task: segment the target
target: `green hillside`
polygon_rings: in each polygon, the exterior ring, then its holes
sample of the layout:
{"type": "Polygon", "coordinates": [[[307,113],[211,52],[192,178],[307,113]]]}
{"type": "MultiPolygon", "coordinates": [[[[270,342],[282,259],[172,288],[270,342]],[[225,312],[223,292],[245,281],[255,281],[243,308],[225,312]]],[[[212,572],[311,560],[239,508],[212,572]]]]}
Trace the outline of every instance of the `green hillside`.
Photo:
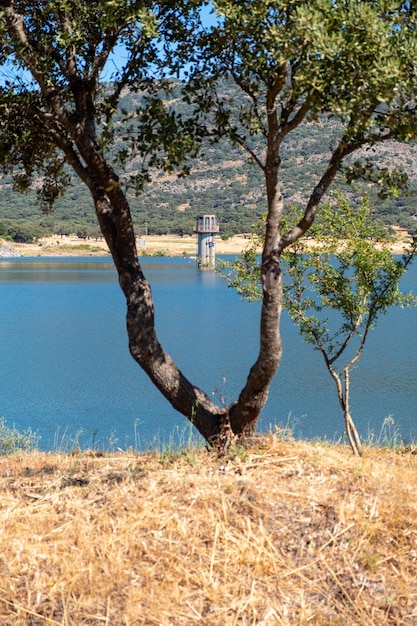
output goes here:
{"type": "MultiPolygon", "coordinates": [[[[192,233],[196,215],[204,212],[215,213],[220,224],[221,233],[225,235],[250,231],[252,223],[265,212],[266,206],[262,175],[258,168],[249,162],[246,154],[224,140],[220,145],[205,145],[189,176],[184,179],[157,172],[153,181],[138,198],[132,193],[130,198],[137,234],[192,233]]],[[[52,213],[44,215],[36,202],[36,189],[25,195],[13,191],[10,178],[4,175],[0,180],[0,235],[22,240],[36,238],[50,233],[77,234],[81,236],[97,236],[98,229],[92,204],[88,191],[78,180],[74,180],[64,196],[58,200],[52,213]]],[[[319,175],[321,162],[328,156],[338,128],[335,122],[324,121],[317,123],[306,123],[297,129],[282,147],[283,171],[283,191],[287,202],[302,202],[305,198],[303,189],[310,190],[319,175]]],[[[374,198],[376,217],[382,219],[384,223],[402,226],[417,232],[417,197],[414,193],[409,196],[382,200],[374,198]]],[[[409,173],[411,189],[417,189],[417,159],[414,145],[403,145],[392,142],[379,147],[380,160],[403,167],[409,173]]],[[[139,95],[127,93],[120,104],[126,110],[135,109],[139,95]]],[[[133,158],[127,170],[140,167],[139,159],[133,158]]],[[[338,185],[349,193],[353,193],[340,176],[338,185]]]]}

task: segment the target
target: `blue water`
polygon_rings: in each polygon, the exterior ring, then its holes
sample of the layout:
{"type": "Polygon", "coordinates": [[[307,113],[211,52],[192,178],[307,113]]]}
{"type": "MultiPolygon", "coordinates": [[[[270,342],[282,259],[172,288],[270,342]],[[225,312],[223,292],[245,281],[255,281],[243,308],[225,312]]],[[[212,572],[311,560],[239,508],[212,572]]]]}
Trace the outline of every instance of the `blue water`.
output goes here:
{"type": "MultiPolygon", "coordinates": [[[[30,427],[40,435],[39,448],[48,449],[78,441],[82,446],[117,447],[162,445],[189,438],[188,421],[173,410],[129,356],[125,328],[125,305],[113,265],[108,258],[62,259],[37,259],[0,260],[0,416],[20,430],[30,427]]],[[[157,332],[162,343],[186,376],[220,402],[228,403],[236,398],[258,351],[259,303],[244,303],[215,273],[198,271],[186,258],[142,259],[145,273],[151,282],[155,303],[157,332]]],[[[417,309],[394,309],[379,320],[367,343],[364,354],[352,375],[351,390],[351,411],[362,437],[373,431],[378,435],[385,419],[391,415],[404,440],[417,439],[417,309]]],[[[282,328],[284,343],[283,360],[272,385],[269,400],[259,420],[259,429],[290,425],[297,437],[323,437],[338,439],[343,433],[343,423],[332,380],[325,369],[321,355],[303,342],[285,313],[282,328]]],[[[417,266],[413,266],[403,282],[404,289],[417,288],[417,266]]]]}

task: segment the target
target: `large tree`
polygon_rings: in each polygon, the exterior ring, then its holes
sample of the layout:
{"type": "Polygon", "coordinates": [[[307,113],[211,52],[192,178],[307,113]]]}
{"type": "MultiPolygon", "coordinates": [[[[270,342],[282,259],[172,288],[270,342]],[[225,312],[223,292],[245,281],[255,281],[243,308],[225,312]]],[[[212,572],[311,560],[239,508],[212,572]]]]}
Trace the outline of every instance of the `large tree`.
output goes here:
{"type": "Polygon", "coordinates": [[[263,173],[267,206],[261,263],[262,306],[259,353],[237,402],[229,411],[231,427],[236,433],[251,424],[266,401],[270,382],[281,360],[282,346],[280,319],[282,304],[282,273],[280,259],[283,252],[306,233],[312,225],[324,196],[338,175],[344,173],[348,182],[359,179],[378,184],[382,194],[399,193],[407,186],[407,175],[389,166],[381,167],[373,157],[378,156],[378,145],[389,140],[408,141],[416,136],[416,19],[413,2],[311,0],[296,2],[289,0],[215,0],[218,24],[202,35],[194,46],[195,70],[188,85],[191,96],[201,109],[212,115],[212,141],[225,136],[242,148],[263,173]],[[297,194],[302,198],[302,218],[292,229],[285,230],[284,221],[286,206],[281,174],[286,165],[286,148],[290,139],[297,141],[297,128],[327,122],[333,133],[327,156],[318,164],[319,174],[305,179],[297,194]]]}
{"type": "Polygon", "coordinates": [[[90,191],[100,228],[109,246],[127,302],[127,329],[131,354],[174,408],[190,419],[204,437],[213,442],[226,431],[238,435],[251,431],[267,399],[269,386],[281,359],[279,321],[282,299],[280,256],[282,251],[310,228],[321,200],[346,158],[365,145],[374,146],[398,133],[403,140],[411,133],[415,110],[408,100],[414,68],[415,49],[412,3],[318,0],[303,2],[264,0],[217,2],[218,25],[205,32],[198,23],[198,2],[81,0],[4,0],[0,8],[0,60],[7,77],[0,91],[0,163],[5,171],[13,172],[16,188],[25,189],[35,180],[41,180],[40,199],[49,204],[69,182],[65,162],[90,191]],[[226,409],[216,405],[208,395],[188,381],[159,343],[155,330],[152,294],[138,258],[122,167],[130,154],[141,155],[143,165],[136,178],[138,187],[149,179],[153,167],[177,168],[193,152],[200,127],[193,115],[188,122],[161,104],[158,89],[170,86],[162,77],[176,72],[193,75],[184,99],[195,104],[193,110],[207,117],[207,132],[214,140],[225,134],[244,147],[264,173],[268,208],[262,266],[263,296],[259,355],[236,402],[226,409]],[[284,234],[279,230],[285,203],[280,185],[281,147],[285,138],[303,122],[331,114],[339,118],[339,132],[318,181],[309,181],[304,217],[294,229],[284,234]],[[119,101],[125,87],[141,92],[144,104],[119,135],[115,135],[119,101]],[[245,96],[240,102],[218,96],[218,80],[231,77],[245,96]],[[124,61],[112,72],[112,53],[120,45],[124,61]],[[124,135],[129,140],[119,151],[121,167],[113,155],[124,135]]]}

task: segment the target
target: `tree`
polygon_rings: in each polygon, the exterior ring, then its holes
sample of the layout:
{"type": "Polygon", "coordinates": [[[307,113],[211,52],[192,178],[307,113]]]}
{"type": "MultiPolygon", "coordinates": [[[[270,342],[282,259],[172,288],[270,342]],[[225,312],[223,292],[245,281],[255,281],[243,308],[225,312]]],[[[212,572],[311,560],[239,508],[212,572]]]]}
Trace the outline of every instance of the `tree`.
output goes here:
{"type": "MultiPolygon", "coordinates": [[[[284,304],[304,340],[321,353],[327,370],[335,383],[337,396],[344,418],[346,434],[354,454],[362,455],[361,441],[350,411],[350,372],[362,355],[370,330],[374,328],[380,315],[385,314],[390,307],[417,304],[417,297],[401,292],[399,282],[416,254],[417,242],[416,237],[406,253],[397,258],[391,253],[392,239],[384,225],[376,229],[368,199],[364,196],[355,207],[342,196],[338,196],[337,201],[323,205],[319,219],[309,231],[314,240],[300,240],[284,252],[283,261],[287,278],[284,288],[284,304]]],[[[224,264],[227,269],[231,286],[236,288],[246,300],[260,299],[259,280],[260,268],[256,253],[259,246],[259,236],[254,236],[245,254],[235,262],[224,264]]]]}
{"type": "Polygon", "coordinates": [[[391,307],[400,306],[404,307],[417,302],[415,297],[400,291],[399,282],[417,252],[417,239],[413,240],[409,250],[398,259],[391,253],[389,233],[383,228],[379,233],[371,219],[371,212],[367,198],[363,198],[361,203],[355,210],[344,197],[339,197],[336,211],[329,205],[323,208],[320,221],[314,229],[314,237],[319,241],[319,249],[308,252],[308,248],[302,244],[288,252],[288,273],[290,282],[285,291],[285,305],[304,339],[322,354],[327,370],[335,383],[338,400],[343,414],[347,437],[354,454],[362,455],[361,442],[350,411],[350,372],[362,355],[370,329],[374,328],[379,317],[391,307]],[[344,358],[344,365],[337,365],[344,358]]]}
{"type": "Polygon", "coordinates": [[[208,31],[199,27],[199,1],[103,0],[4,0],[0,9],[0,62],[10,75],[0,89],[0,163],[4,170],[13,173],[16,189],[26,190],[35,178],[42,181],[38,199],[48,207],[70,182],[66,165],[89,189],[101,231],[112,254],[127,306],[127,328],[130,352],[172,406],[192,421],[203,436],[212,443],[228,430],[237,436],[252,430],[266,401],[270,382],[279,364],[281,352],[279,320],[282,303],[281,254],[285,248],[303,235],[312,224],[320,201],[348,155],[365,145],[373,146],[396,135],[403,140],[414,122],[414,105],[401,106],[411,88],[415,41],[412,35],[416,20],[410,3],[398,3],[319,0],[304,2],[268,0],[218,1],[219,24],[208,31]],[[268,208],[262,268],[263,299],[259,354],[238,400],[224,410],[185,377],[161,345],[155,332],[152,293],[139,262],[125,184],[134,184],[139,191],[157,167],[188,173],[190,157],[198,151],[199,135],[209,134],[214,141],[225,134],[244,147],[264,173],[268,208]],[[282,142],[298,126],[328,113],[338,117],[341,129],[321,176],[308,193],[305,214],[296,227],[284,234],[279,231],[284,204],[279,182],[282,142]],[[159,90],[172,88],[174,72],[190,77],[184,99],[192,113],[188,119],[162,103],[159,90]],[[218,95],[219,78],[232,77],[242,90],[244,100],[231,101],[218,95]],[[127,87],[143,94],[142,106],[125,114],[117,108],[122,93],[127,87]],[[142,158],[134,179],[125,180],[123,168],[131,155],[142,158]],[[120,67],[111,72],[113,51],[121,45],[125,59],[120,67]],[[115,125],[123,123],[123,142],[115,142],[115,125]],[[263,141],[258,153],[253,138],[263,141]]]}
{"type": "Polygon", "coordinates": [[[212,116],[214,142],[225,135],[244,150],[263,173],[268,210],[265,222],[261,267],[262,304],[259,354],[236,404],[228,409],[232,431],[239,432],[252,424],[266,401],[270,382],[281,360],[280,316],[283,302],[281,256],[288,247],[305,235],[313,223],[322,200],[338,174],[345,168],[349,182],[360,177],[381,184],[381,193],[400,192],[406,183],[404,173],[387,168],[380,170],[371,158],[380,143],[391,139],[406,140],[416,136],[415,76],[416,18],[412,4],[406,2],[388,3],[384,0],[369,2],[318,0],[299,2],[271,0],[218,0],[215,5],[219,18],[218,25],[194,44],[196,69],[190,82],[190,97],[212,116]],[[285,230],[282,222],[286,209],[280,171],[285,164],[285,141],[303,124],[320,123],[323,118],[335,119],[335,134],[326,160],[316,180],[306,180],[300,192],[304,202],[301,220],[289,230],[285,230]],[[372,156],[353,161],[353,156],[364,146],[372,156]],[[231,79],[240,92],[237,98],[224,80],[231,79]]]}
{"type": "Polygon", "coordinates": [[[158,90],[171,85],[156,74],[162,58],[170,54],[168,37],[175,37],[174,45],[184,37],[184,22],[190,29],[193,16],[193,3],[137,1],[114,2],[107,0],[86,1],[82,0],[5,0],[0,10],[0,61],[8,77],[0,93],[0,162],[4,170],[13,174],[16,190],[27,190],[34,180],[42,180],[39,196],[41,202],[48,207],[69,183],[65,162],[89,189],[101,231],[110,249],[127,303],[127,328],[130,353],[173,406],[191,420],[206,439],[211,439],[218,434],[223,412],[206,394],[187,380],[158,341],[154,325],[154,310],[151,289],[139,263],[132,220],[124,182],[116,170],[116,148],[122,167],[130,152],[143,159],[135,178],[128,181],[140,188],[150,177],[151,168],[158,167],[169,169],[179,167],[194,148],[190,122],[179,127],[180,119],[174,112],[163,108],[158,90]],[[114,129],[120,115],[117,105],[123,90],[128,87],[143,93],[143,106],[125,116],[124,135],[126,139],[122,146],[114,145],[114,129]],[[111,56],[117,46],[122,46],[125,59],[120,69],[112,70],[111,56]],[[101,82],[108,71],[107,84],[101,82]]]}

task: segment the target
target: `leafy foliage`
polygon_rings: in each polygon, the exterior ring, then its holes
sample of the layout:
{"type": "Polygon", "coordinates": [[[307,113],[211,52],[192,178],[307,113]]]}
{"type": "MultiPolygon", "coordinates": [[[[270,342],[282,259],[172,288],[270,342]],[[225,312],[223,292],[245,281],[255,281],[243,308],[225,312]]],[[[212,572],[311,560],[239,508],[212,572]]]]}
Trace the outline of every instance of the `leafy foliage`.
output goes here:
{"type": "MultiPolygon", "coordinates": [[[[397,306],[405,307],[417,303],[417,297],[401,291],[398,283],[417,252],[417,238],[413,242],[408,252],[397,259],[390,251],[391,238],[384,227],[375,227],[368,198],[363,198],[360,206],[353,206],[341,195],[334,202],[322,207],[320,218],[310,230],[312,240],[301,240],[281,256],[286,278],[284,285],[284,304],[303,338],[322,354],[326,366],[336,384],[339,402],[344,414],[348,437],[355,453],[360,453],[360,444],[349,409],[349,371],[362,355],[369,332],[375,326],[379,316],[385,314],[390,307],[397,306]],[[342,357],[346,360],[343,365],[339,364],[342,357]]],[[[226,270],[230,286],[235,289],[246,299],[252,300],[261,298],[260,283],[260,265],[256,252],[260,242],[257,234],[246,252],[234,262],[223,264],[222,271],[226,270]]],[[[296,212],[292,219],[297,220],[296,212]]]]}
{"type": "Polygon", "coordinates": [[[15,425],[8,427],[4,418],[0,418],[0,456],[12,454],[20,451],[23,452],[30,452],[36,448],[38,441],[37,435],[29,428],[23,431],[19,431],[15,425]]]}
{"type": "Polygon", "coordinates": [[[368,200],[364,198],[359,207],[352,207],[344,197],[338,197],[337,210],[330,204],[326,205],[321,213],[321,219],[311,231],[315,244],[309,248],[305,244],[300,244],[286,254],[285,260],[288,268],[289,283],[285,286],[285,302],[291,316],[298,326],[303,337],[317,349],[325,353],[329,364],[334,364],[355,336],[359,341],[359,351],[363,349],[368,331],[374,326],[379,316],[393,306],[407,306],[415,302],[415,297],[400,291],[399,282],[415,254],[417,243],[413,243],[409,252],[400,258],[393,256],[389,248],[391,236],[383,229],[375,229],[368,200]],[[337,321],[331,312],[336,312],[339,316],[337,321]]]}
{"type": "MultiPolygon", "coordinates": [[[[38,0],[34,3],[21,0],[7,3],[0,11],[2,18],[0,28],[0,59],[6,79],[0,90],[0,168],[13,176],[14,189],[25,192],[35,185],[37,198],[44,209],[49,209],[70,183],[69,169],[64,167],[66,162],[73,166],[75,162],[67,147],[63,154],[65,129],[51,123],[46,133],[43,126],[48,126],[48,111],[56,105],[59,93],[60,107],[66,106],[69,112],[67,123],[81,123],[80,110],[87,110],[94,115],[94,129],[88,128],[93,132],[96,146],[105,156],[123,165],[133,150],[142,165],[129,171],[129,183],[140,190],[150,178],[150,169],[157,167],[168,170],[183,166],[187,170],[186,160],[195,150],[193,136],[198,134],[191,119],[185,120],[164,102],[162,96],[171,93],[176,84],[161,77],[159,39],[169,32],[180,38],[192,27],[194,3],[172,3],[168,1],[158,5],[146,0],[139,2],[131,0],[119,3],[102,0],[87,2],[80,0],[38,0]],[[127,87],[138,95],[134,107],[127,109],[119,104],[127,87]],[[125,61],[119,64],[111,58],[117,46],[124,50],[125,61]],[[25,15],[23,23],[17,25],[20,41],[13,35],[9,23],[20,20],[19,14],[25,15]],[[83,84],[89,88],[89,98],[82,93],[83,84]]],[[[169,39],[165,39],[166,55],[169,56],[169,39]]]]}

